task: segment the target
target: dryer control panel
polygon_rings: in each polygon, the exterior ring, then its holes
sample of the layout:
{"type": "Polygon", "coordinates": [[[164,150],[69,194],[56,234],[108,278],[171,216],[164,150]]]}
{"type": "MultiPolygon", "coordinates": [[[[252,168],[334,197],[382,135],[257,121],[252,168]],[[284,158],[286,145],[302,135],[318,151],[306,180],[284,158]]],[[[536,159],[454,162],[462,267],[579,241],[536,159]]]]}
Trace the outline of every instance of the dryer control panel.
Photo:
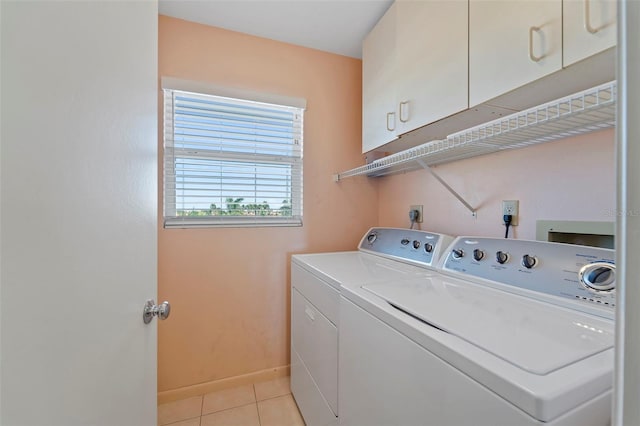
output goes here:
{"type": "Polygon", "coordinates": [[[485,284],[497,283],[501,289],[512,291],[531,297],[538,295],[550,295],[577,302],[582,306],[613,311],[616,302],[615,291],[615,269],[614,250],[601,248],[546,242],[491,238],[458,237],[451,245],[442,263],[443,270],[470,277],[481,278],[485,284]]]}
{"type": "Polygon", "coordinates": [[[362,239],[358,247],[360,251],[367,252],[420,266],[435,266],[443,253],[445,252],[449,244],[453,241],[453,237],[447,235],[418,230],[395,228],[371,228],[362,239]]]}

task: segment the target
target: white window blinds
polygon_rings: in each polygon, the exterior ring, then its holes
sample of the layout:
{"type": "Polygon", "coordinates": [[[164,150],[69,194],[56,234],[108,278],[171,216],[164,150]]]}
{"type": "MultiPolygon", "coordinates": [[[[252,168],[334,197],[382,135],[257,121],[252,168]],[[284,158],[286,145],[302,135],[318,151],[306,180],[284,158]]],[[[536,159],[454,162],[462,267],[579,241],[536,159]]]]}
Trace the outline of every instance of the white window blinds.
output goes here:
{"type": "Polygon", "coordinates": [[[302,224],[302,145],[303,109],[299,108],[168,89],[164,89],[164,227],[219,226],[296,226],[302,224]]]}

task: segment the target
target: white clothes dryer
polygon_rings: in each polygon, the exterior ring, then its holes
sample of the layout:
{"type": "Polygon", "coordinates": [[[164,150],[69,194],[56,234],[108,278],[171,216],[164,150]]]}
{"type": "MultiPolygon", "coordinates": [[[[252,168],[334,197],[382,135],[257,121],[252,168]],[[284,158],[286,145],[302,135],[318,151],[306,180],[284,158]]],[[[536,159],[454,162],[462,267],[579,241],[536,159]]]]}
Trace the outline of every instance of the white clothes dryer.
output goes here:
{"type": "Polygon", "coordinates": [[[291,277],[291,385],[292,393],[308,426],[338,425],[339,408],[338,399],[338,337],[340,330],[339,300],[342,289],[346,287],[358,287],[368,284],[427,278],[435,273],[433,268],[452,240],[450,236],[423,231],[391,228],[373,228],[364,235],[356,251],[296,255],[292,256],[291,277]]]}

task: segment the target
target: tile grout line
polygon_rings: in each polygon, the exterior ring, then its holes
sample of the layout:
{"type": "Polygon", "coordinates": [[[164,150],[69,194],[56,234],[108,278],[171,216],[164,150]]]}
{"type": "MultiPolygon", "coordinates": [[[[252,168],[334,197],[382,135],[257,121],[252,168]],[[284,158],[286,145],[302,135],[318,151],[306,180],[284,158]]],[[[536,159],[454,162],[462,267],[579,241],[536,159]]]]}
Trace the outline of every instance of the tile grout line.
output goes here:
{"type": "Polygon", "coordinates": [[[198,426],[201,426],[202,422],[203,411],[204,403],[204,398],[205,394],[202,395],[201,408],[199,420],[198,426]]]}
{"type": "MultiPolygon", "coordinates": [[[[183,418],[179,420],[173,421],[169,423],[160,423],[160,419],[158,417],[158,426],[169,426],[174,425],[178,423],[198,418],[199,420],[199,426],[200,424],[200,420],[202,412],[203,402],[204,395],[202,397],[200,414],[196,416],[183,418]]],[[[159,411],[159,409],[160,405],[164,405],[177,403],[183,401],[197,397],[198,396],[194,396],[189,398],[185,398],[181,400],[174,401],[163,404],[157,405],[157,411],[159,411]]]]}
{"type": "Polygon", "coordinates": [[[197,418],[199,419],[202,417],[198,416],[197,417],[193,416],[195,417],[191,417],[180,420],[173,422],[161,425],[159,426],[170,426],[175,425],[179,423],[197,418]]]}
{"type": "Polygon", "coordinates": [[[293,394],[290,392],[287,393],[282,395],[273,396],[268,398],[266,398],[260,401],[261,402],[278,398],[284,397],[293,394]]]}
{"type": "Polygon", "coordinates": [[[257,414],[258,414],[259,426],[262,426],[261,421],[260,415],[260,411],[258,405],[257,394],[255,386],[255,383],[252,384],[252,385],[254,393],[254,396],[257,414]]]}
{"type": "MultiPolygon", "coordinates": [[[[205,414],[202,416],[201,417],[207,416],[224,412],[228,411],[233,410],[251,405],[256,404],[256,402],[250,402],[248,403],[232,407],[205,414]]],[[[165,426],[170,426],[168,425],[167,425],[165,426]]]]}
{"type": "MultiPolygon", "coordinates": [[[[260,415],[260,411],[258,406],[258,402],[262,402],[279,398],[285,397],[292,394],[290,389],[287,393],[281,395],[277,395],[266,398],[260,401],[258,401],[256,388],[255,383],[252,383],[253,392],[254,396],[254,402],[258,415],[259,425],[262,426],[262,420],[260,415]]],[[[198,425],[201,426],[202,424],[202,418],[204,415],[203,411],[204,409],[204,400],[205,394],[203,394],[198,396],[202,397],[201,398],[201,402],[200,413],[198,417],[197,415],[199,421],[198,425]]],[[[250,405],[248,404],[244,404],[236,407],[231,407],[208,414],[211,414],[229,410],[243,406],[250,405]]],[[[194,417],[179,420],[173,423],[167,424],[164,426],[170,426],[176,423],[188,420],[195,419],[195,415],[194,417]]]]}

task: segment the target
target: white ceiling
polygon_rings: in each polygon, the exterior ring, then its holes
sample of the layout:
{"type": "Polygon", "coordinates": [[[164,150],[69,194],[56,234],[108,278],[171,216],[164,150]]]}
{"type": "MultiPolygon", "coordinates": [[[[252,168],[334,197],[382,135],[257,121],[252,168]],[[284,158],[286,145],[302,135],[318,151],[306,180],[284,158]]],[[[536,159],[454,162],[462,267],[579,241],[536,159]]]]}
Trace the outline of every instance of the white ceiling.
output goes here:
{"type": "Polygon", "coordinates": [[[159,13],[165,15],[240,32],[357,58],[361,58],[362,40],[392,3],[392,0],[159,0],[159,13]]]}

